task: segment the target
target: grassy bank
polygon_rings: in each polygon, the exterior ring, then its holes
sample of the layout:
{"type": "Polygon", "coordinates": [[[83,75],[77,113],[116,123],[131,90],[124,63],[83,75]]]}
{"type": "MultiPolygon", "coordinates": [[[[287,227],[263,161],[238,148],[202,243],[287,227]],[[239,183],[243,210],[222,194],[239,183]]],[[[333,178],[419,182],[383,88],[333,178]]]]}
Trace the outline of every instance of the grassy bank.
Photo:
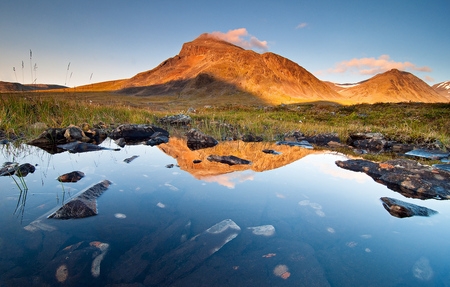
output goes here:
{"type": "MultiPolygon", "coordinates": [[[[194,120],[192,126],[218,138],[235,136],[239,134],[250,133],[261,135],[267,140],[273,140],[289,131],[298,130],[308,135],[326,132],[337,132],[343,141],[353,132],[381,132],[390,139],[405,143],[423,143],[438,140],[450,147],[450,104],[419,104],[415,103],[360,105],[344,106],[331,103],[307,103],[284,106],[250,106],[230,104],[218,104],[207,107],[202,103],[192,106],[197,111],[189,114],[194,120]]],[[[9,135],[21,135],[26,138],[34,138],[47,127],[65,127],[71,124],[79,125],[86,123],[93,125],[103,121],[106,125],[115,125],[123,123],[156,123],[158,117],[186,112],[190,105],[185,102],[179,103],[174,99],[167,97],[126,97],[103,92],[93,93],[64,93],[34,92],[26,93],[0,94],[0,130],[9,135]]]]}

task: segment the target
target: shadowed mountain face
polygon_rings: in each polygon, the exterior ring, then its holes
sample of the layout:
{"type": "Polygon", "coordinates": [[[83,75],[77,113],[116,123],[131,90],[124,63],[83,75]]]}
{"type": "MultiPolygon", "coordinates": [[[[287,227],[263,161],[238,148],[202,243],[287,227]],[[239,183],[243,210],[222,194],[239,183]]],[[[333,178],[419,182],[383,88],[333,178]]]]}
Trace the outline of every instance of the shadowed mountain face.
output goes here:
{"type": "Polygon", "coordinates": [[[177,163],[181,169],[188,172],[197,179],[213,182],[214,181],[227,186],[230,184],[229,179],[232,172],[239,171],[252,170],[256,172],[261,172],[269,170],[276,169],[294,162],[308,155],[313,154],[324,153],[320,151],[282,145],[277,145],[274,143],[264,142],[248,143],[240,141],[224,141],[213,147],[209,148],[192,151],[187,147],[187,140],[175,137],[171,137],[169,142],[158,146],[163,152],[177,160],[177,163]],[[208,155],[219,155],[223,156],[232,155],[252,162],[252,165],[229,165],[207,160],[208,155]],[[272,149],[281,153],[280,155],[268,154],[261,151],[265,149],[272,149]],[[200,163],[194,163],[194,160],[200,160],[200,163]]]}
{"type": "MultiPolygon", "coordinates": [[[[231,94],[238,92],[254,95],[267,103],[274,104],[293,102],[298,102],[302,100],[342,100],[342,97],[299,65],[281,56],[271,53],[260,54],[253,51],[244,49],[213,37],[208,34],[204,34],[191,42],[185,43],[178,55],[165,61],[152,70],[138,74],[130,79],[111,82],[114,87],[103,84],[102,89],[112,88],[126,94],[143,96],[160,95],[175,95],[186,94],[190,95],[214,93],[231,94]]],[[[99,88],[94,84],[93,89],[99,88]]]]}
{"type": "Polygon", "coordinates": [[[366,81],[351,87],[345,88],[338,92],[343,95],[351,101],[359,103],[393,102],[409,102],[407,101],[428,103],[439,102],[448,102],[449,100],[435,92],[430,86],[412,74],[407,72],[406,72],[393,69],[389,71],[375,76],[366,81]]]}
{"type": "Polygon", "coordinates": [[[15,83],[7,82],[0,81],[0,92],[7,92],[26,91],[43,90],[62,89],[66,88],[65,86],[57,85],[40,84],[28,85],[23,85],[19,83],[15,83]]]}

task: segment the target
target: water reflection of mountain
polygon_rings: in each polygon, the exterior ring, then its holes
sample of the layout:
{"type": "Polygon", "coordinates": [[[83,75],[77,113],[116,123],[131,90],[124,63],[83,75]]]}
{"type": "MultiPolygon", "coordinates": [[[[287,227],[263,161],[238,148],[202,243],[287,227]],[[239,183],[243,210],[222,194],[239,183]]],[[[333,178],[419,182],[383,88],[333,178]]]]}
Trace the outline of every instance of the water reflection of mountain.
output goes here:
{"type": "Polygon", "coordinates": [[[249,143],[240,141],[227,141],[221,142],[215,147],[192,151],[187,146],[187,141],[181,138],[171,137],[169,142],[158,146],[163,152],[177,160],[177,162],[181,169],[187,171],[196,178],[202,180],[207,180],[213,177],[222,175],[238,171],[252,170],[258,172],[276,169],[296,161],[308,155],[316,153],[323,153],[320,151],[312,150],[296,147],[286,146],[268,142],[249,143]],[[233,155],[251,161],[252,165],[236,165],[230,166],[226,164],[207,161],[208,155],[233,155]],[[281,153],[280,155],[268,154],[261,151],[265,149],[271,149],[281,153]],[[201,160],[201,163],[194,163],[193,160],[201,160]]]}

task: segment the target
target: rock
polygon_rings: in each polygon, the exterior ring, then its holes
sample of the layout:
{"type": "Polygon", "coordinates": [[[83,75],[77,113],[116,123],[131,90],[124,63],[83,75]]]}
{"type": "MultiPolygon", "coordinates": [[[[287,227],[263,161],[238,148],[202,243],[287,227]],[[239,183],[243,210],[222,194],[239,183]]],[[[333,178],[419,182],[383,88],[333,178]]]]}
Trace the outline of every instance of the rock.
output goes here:
{"type": "Polygon", "coordinates": [[[356,148],[361,149],[367,150],[370,152],[379,152],[383,150],[387,145],[388,143],[384,138],[384,136],[380,133],[353,133],[355,134],[350,134],[348,139],[347,140],[347,144],[356,148]]]}
{"type": "Polygon", "coordinates": [[[74,172],[67,173],[62,175],[57,178],[58,181],[63,182],[77,182],[86,175],[83,172],[79,171],[72,171],[74,172]]]}
{"type": "Polygon", "coordinates": [[[246,134],[241,137],[241,140],[245,142],[262,142],[263,140],[263,138],[259,136],[255,136],[251,134],[246,134]]]}
{"type": "Polygon", "coordinates": [[[283,153],[281,153],[271,149],[265,149],[261,151],[265,153],[267,154],[280,155],[283,153]]]}
{"type": "Polygon", "coordinates": [[[28,144],[40,147],[42,146],[49,145],[63,144],[67,142],[65,135],[65,133],[66,129],[60,128],[50,128],[40,134],[37,138],[32,140],[28,144]]]}
{"type": "Polygon", "coordinates": [[[331,141],[330,140],[327,144],[328,147],[333,148],[350,148],[350,147],[346,145],[339,142],[331,141]]]}
{"type": "Polygon", "coordinates": [[[135,155],[129,158],[124,159],[125,164],[126,163],[129,163],[140,156],[137,155],[135,155]]]}
{"type": "Polygon", "coordinates": [[[253,162],[243,159],[242,159],[232,155],[228,156],[211,155],[207,157],[207,160],[211,161],[218,162],[230,165],[251,165],[252,163],[253,162]]]}
{"type": "Polygon", "coordinates": [[[312,145],[309,142],[305,141],[298,142],[296,141],[277,141],[276,144],[279,145],[297,146],[302,148],[313,149],[314,149],[312,145]]]}
{"type": "Polygon", "coordinates": [[[126,145],[126,142],[124,138],[121,138],[117,140],[116,139],[115,143],[122,148],[126,145]]]}
{"type": "Polygon", "coordinates": [[[185,115],[181,113],[181,114],[169,116],[166,116],[162,118],[158,119],[158,122],[162,124],[171,125],[179,125],[186,126],[190,124],[191,124],[192,119],[191,118],[189,115],[185,115]]]}
{"type": "Polygon", "coordinates": [[[329,142],[335,142],[340,143],[340,141],[339,137],[337,133],[322,133],[311,137],[299,137],[299,139],[297,141],[305,140],[310,143],[319,146],[324,146],[328,145],[329,142]]]}
{"type": "Polygon", "coordinates": [[[275,233],[275,229],[273,225],[264,225],[262,226],[253,227],[249,227],[247,228],[253,231],[251,232],[255,235],[264,236],[268,237],[274,235],[275,233]]]}
{"type": "Polygon", "coordinates": [[[412,157],[426,158],[428,159],[437,160],[447,158],[450,156],[450,152],[444,152],[439,150],[419,149],[415,149],[404,154],[405,156],[412,157]]]}
{"type": "Polygon", "coordinates": [[[189,274],[195,269],[202,264],[212,255],[220,250],[226,244],[238,236],[241,229],[233,220],[227,219],[218,223],[180,245],[179,247],[158,259],[153,264],[151,269],[152,273],[145,278],[144,285],[149,286],[155,285],[160,286],[170,286],[179,279],[189,274]]]}
{"type": "Polygon", "coordinates": [[[149,139],[151,136],[157,132],[159,132],[164,135],[169,136],[169,132],[159,127],[153,125],[131,124],[124,124],[119,126],[111,132],[109,136],[113,139],[117,139],[124,138],[126,141],[143,140],[149,139]]]}
{"type": "Polygon", "coordinates": [[[156,133],[152,135],[148,141],[147,140],[146,145],[154,146],[159,145],[163,143],[168,143],[169,141],[169,137],[166,135],[160,132],[156,132],[156,133]]]}
{"type": "Polygon", "coordinates": [[[410,151],[414,149],[415,147],[414,145],[410,144],[402,144],[394,142],[389,142],[387,148],[391,151],[395,153],[405,153],[410,151]]]}
{"type": "Polygon", "coordinates": [[[59,219],[72,219],[88,217],[92,216],[97,214],[96,200],[109,186],[112,182],[105,180],[96,184],[84,191],[79,195],[68,202],[55,212],[48,216],[48,218],[59,219]]]}
{"type": "Polygon", "coordinates": [[[214,138],[194,129],[190,129],[186,134],[187,138],[187,145],[189,149],[193,151],[196,150],[212,147],[216,146],[218,143],[218,141],[214,139],[214,138]]]}
{"type": "Polygon", "coordinates": [[[203,162],[200,160],[193,160],[193,163],[196,164],[203,162]]]}
{"type": "Polygon", "coordinates": [[[400,218],[416,216],[425,216],[427,217],[432,215],[437,214],[437,211],[413,204],[408,203],[403,201],[387,197],[382,197],[381,200],[383,202],[383,206],[392,216],[400,218]]]}
{"type": "Polygon", "coordinates": [[[2,139],[1,141],[0,139],[0,144],[5,145],[9,143],[10,143],[10,141],[6,139],[2,139]]]}
{"type": "Polygon", "coordinates": [[[18,163],[9,162],[5,162],[2,166],[0,170],[0,176],[10,176],[15,175],[19,177],[24,177],[28,175],[30,173],[34,173],[35,169],[36,168],[32,165],[28,163],[27,163],[20,165],[16,164],[18,163]]]}
{"type": "Polygon", "coordinates": [[[57,147],[70,152],[71,153],[79,153],[95,151],[102,150],[112,150],[107,148],[106,148],[96,145],[88,143],[82,142],[76,141],[78,142],[74,142],[66,144],[61,145],[57,145],[57,147]]]}
{"type": "Polygon", "coordinates": [[[86,131],[84,131],[84,135],[85,134],[87,138],[89,138],[88,142],[92,142],[93,143],[98,144],[102,142],[106,139],[107,135],[107,134],[104,130],[95,128],[94,129],[90,129],[86,131]]]}
{"type": "Polygon", "coordinates": [[[82,129],[76,126],[71,125],[66,129],[64,133],[64,137],[65,137],[67,142],[80,141],[86,142],[89,141],[89,137],[88,139],[82,129]]]}
{"type": "Polygon", "coordinates": [[[174,166],[174,164],[169,164],[164,167],[168,168],[173,168],[174,166]]]}
{"type": "Polygon", "coordinates": [[[336,164],[342,168],[365,173],[372,177],[376,181],[385,185],[391,189],[400,193],[406,197],[425,199],[442,199],[440,200],[450,199],[450,172],[432,167],[427,165],[423,165],[413,160],[401,159],[395,159],[381,163],[377,163],[365,160],[358,160],[336,161],[336,164]]]}
{"type": "Polygon", "coordinates": [[[306,136],[302,133],[303,132],[298,131],[292,131],[286,134],[282,137],[285,141],[302,141],[300,140],[306,136]]]}
{"type": "Polygon", "coordinates": [[[380,133],[352,133],[354,134],[350,134],[349,137],[348,141],[350,141],[352,142],[356,140],[360,140],[379,139],[384,139],[384,136],[380,133]]]}

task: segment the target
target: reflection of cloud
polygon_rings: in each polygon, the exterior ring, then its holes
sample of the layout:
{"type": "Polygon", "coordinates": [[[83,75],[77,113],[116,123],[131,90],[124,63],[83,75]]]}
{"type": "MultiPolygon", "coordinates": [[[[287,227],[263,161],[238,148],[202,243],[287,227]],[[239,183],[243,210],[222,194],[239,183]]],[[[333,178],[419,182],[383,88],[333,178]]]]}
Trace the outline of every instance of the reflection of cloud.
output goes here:
{"type": "Polygon", "coordinates": [[[370,178],[366,174],[345,170],[336,166],[333,160],[333,163],[325,162],[319,162],[317,157],[310,156],[302,160],[309,164],[318,168],[322,173],[330,175],[334,177],[339,178],[353,180],[359,183],[363,183],[367,182],[370,178]]]}
{"type": "Polygon", "coordinates": [[[254,174],[256,174],[252,171],[253,172],[236,172],[228,174],[224,174],[215,176],[202,177],[201,180],[208,182],[216,182],[221,185],[225,186],[231,189],[235,188],[236,183],[241,183],[248,180],[253,180],[254,178],[254,174]]]}
{"type": "Polygon", "coordinates": [[[370,58],[362,58],[358,59],[356,58],[338,63],[332,68],[325,71],[320,71],[316,74],[329,73],[344,73],[350,70],[357,73],[361,75],[374,75],[380,73],[385,72],[392,69],[417,71],[424,72],[430,72],[433,70],[427,66],[419,67],[413,63],[407,62],[396,62],[393,60],[391,60],[389,55],[382,55],[376,59],[372,57],[370,58]]]}
{"type": "Polygon", "coordinates": [[[247,32],[246,28],[241,28],[239,29],[231,30],[226,33],[224,33],[217,31],[212,32],[210,35],[214,36],[218,38],[237,45],[247,49],[255,49],[263,51],[268,51],[268,46],[267,41],[261,41],[247,32]],[[248,35],[251,39],[247,40],[243,37],[248,37],[248,35]]]}

